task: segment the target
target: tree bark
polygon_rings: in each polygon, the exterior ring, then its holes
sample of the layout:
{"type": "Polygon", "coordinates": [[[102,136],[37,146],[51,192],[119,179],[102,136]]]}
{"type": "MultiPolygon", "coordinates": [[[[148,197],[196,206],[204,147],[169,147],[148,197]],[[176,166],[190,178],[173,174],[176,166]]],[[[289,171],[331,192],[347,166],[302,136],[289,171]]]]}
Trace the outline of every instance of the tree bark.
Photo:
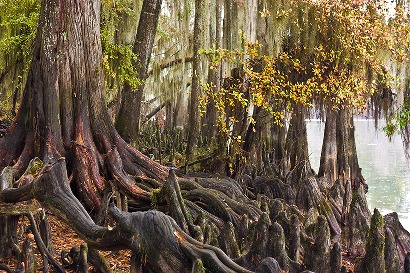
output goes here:
{"type": "Polygon", "coordinates": [[[290,172],[289,174],[291,177],[291,185],[297,190],[299,185],[303,180],[305,178],[312,174],[311,166],[309,159],[307,137],[307,132],[303,107],[296,105],[293,111],[288,130],[286,141],[287,165],[290,172]]]}
{"type": "Polygon", "coordinates": [[[326,182],[332,185],[337,178],[337,141],[336,133],[337,125],[336,121],[337,117],[337,112],[329,108],[328,108],[326,116],[326,120],[321,154],[319,171],[318,172],[318,177],[324,177],[326,182]]]}
{"type": "Polygon", "coordinates": [[[339,177],[353,181],[357,178],[361,176],[361,171],[359,167],[357,155],[356,148],[354,133],[354,129],[353,116],[350,110],[346,109],[342,109],[338,111],[337,122],[337,130],[336,134],[337,138],[337,159],[338,173],[339,177]]]}
{"type": "Polygon", "coordinates": [[[141,84],[138,88],[138,90],[132,90],[131,86],[126,83],[123,91],[120,109],[116,121],[116,127],[119,133],[126,142],[134,142],[138,139],[140,127],[141,115],[141,105],[143,97],[145,84],[144,82],[148,75],[148,66],[156,32],[160,12],[161,8],[162,0],[144,0],[141,13],[134,45],[133,51],[138,57],[138,63],[133,64],[138,68],[138,76],[141,81],[141,84]]]}
{"type": "MultiPolygon", "coordinates": [[[[211,19],[210,26],[210,38],[211,44],[215,44],[215,48],[220,48],[222,40],[221,33],[221,0],[216,0],[216,2],[213,6],[215,13],[215,18],[211,19]]],[[[217,116],[217,112],[215,104],[211,96],[207,105],[206,112],[204,119],[206,126],[203,127],[203,136],[213,138],[217,133],[216,120],[217,116]]],[[[210,68],[208,76],[208,81],[211,85],[211,89],[210,92],[216,93],[221,87],[221,65],[220,63],[216,70],[210,68]]],[[[209,15],[213,17],[213,14],[209,15]]]]}
{"type": "Polygon", "coordinates": [[[188,140],[186,152],[186,156],[187,162],[191,161],[192,159],[195,148],[197,145],[199,134],[199,121],[200,123],[198,107],[199,106],[200,84],[200,78],[201,72],[199,50],[201,49],[202,43],[201,34],[203,30],[203,16],[205,1],[195,0],[195,10],[194,33],[194,44],[193,48],[194,52],[193,68],[192,73],[192,83],[190,97],[189,113],[188,124],[188,140]]]}

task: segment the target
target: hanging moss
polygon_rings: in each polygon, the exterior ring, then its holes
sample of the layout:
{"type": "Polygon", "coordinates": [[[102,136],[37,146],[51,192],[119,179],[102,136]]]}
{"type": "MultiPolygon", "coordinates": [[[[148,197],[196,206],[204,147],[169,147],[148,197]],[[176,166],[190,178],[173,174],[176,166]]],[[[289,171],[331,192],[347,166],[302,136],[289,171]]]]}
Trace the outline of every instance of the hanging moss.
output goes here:
{"type": "Polygon", "coordinates": [[[9,118],[16,114],[17,106],[25,83],[29,65],[31,61],[33,47],[32,46],[37,30],[37,24],[40,11],[40,1],[32,0],[25,0],[19,1],[5,0],[0,2],[0,119],[9,118]]]}

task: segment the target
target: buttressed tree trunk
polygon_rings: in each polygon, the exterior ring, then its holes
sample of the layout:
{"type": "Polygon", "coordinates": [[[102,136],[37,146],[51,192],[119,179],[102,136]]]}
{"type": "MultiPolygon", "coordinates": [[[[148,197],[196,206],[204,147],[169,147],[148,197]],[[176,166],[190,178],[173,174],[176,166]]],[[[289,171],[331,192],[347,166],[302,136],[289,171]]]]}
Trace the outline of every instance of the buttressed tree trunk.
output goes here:
{"type": "MultiPolygon", "coordinates": [[[[33,58],[19,114],[10,132],[0,143],[0,168],[4,168],[14,162],[13,171],[15,178],[21,176],[32,158],[39,157],[46,165],[54,162],[62,157],[66,158],[68,175],[80,190],[81,197],[90,209],[100,207],[101,199],[97,196],[106,188],[106,182],[101,175],[109,170],[123,176],[124,169],[132,175],[141,176],[145,173],[150,177],[164,179],[168,173],[163,167],[151,161],[146,161],[144,156],[127,145],[119,136],[110,120],[105,104],[104,86],[101,65],[101,49],[99,28],[100,4],[83,1],[64,5],[57,1],[42,5],[41,18],[35,45],[33,58]],[[141,167],[134,167],[136,161],[141,161],[141,167]],[[115,155],[120,153],[121,157],[112,157],[107,154],[115,155]],[[103,154],[107,156],[104,163],[103,154]]],[[[150,198],[134,185],[133,192],[137,195],[146,195],[145,200],[150,198]]]]}
{"type": "Polygon", "coordinates": [[[320,177],[324,177],[329,185],[327,186],[332,186],[337,179],[342,179],[344,184],[347,181],[351,181],[353,186],[358,186],[358,183],[364,183],[358,161],[354,133],[354,129],[353,116],[351,111],[347,109],[333,110],[328,108],[327,114],[320,164],[318,175],[320,177]]]}
{"type": "Polygon", "coordinates": [[[303,106],[295,105],[290,122],[286,140],[287,164],[293,181],[291,182],[298,184],[305,178],[312,174],[312,171],[309,159],[308,147],[307,138],[307,131],[306,127],[304,110],[303,106]]]}
{"type": "Polygon", "coordinates": [[[191,234],[195,231],[190,213],[194,212],[198,215],[207,215],[211,224],[221,230],[225,226],[222,220],[238,224],[240,216],[244,215],[253,222],[263,213],[244,196],[237,184],[230,181],[185,179],[186,188],[184,192],[188,205],[184,205],[175,174],[159,164],[151,160],[127,144],[118,134],[111,121],[105,104],[100,37],[100,0],[54,0],[42,2],[38,31],[34,46],[34,53],[19,112],[6,136],[0,140],[0,157],[1,181],[8,184],[0,193],[0,203],[14,203],[27,200],[36,199],[45,207],[64,220],[94,249],[120,249],[127,248],[132,250],[131,272],[198,272],[200,265],[212,272],[252,272],[235,263],[218,248],[194,240],[187,232],[191,234]],[[171,190],[168,202],[180,225],[170,217],[158,211],[128,213],[120,211],[111,204],[110,212],[117,225],[112,229],[95,224],[90,212],[97,213],[105,210],[102,196],[106,189],[114,188],[141,204],[150,205],[154,193],[151,189],[167,185],[171,190]],[[41,161],[32,173],[24,172],[41,161]]]}
{"type": "Polygon", "coordinates": [[[338,111],[337,122],[337,130],[336,134],[337,138],[337,161],[338,173],[339,177],[344,177],[350,180],[362,179],[358,161],[355,141],[354,132],[353,114],[352,114],[351,110],[346,109],[342,109],[338,111]]]}
{"type": "Polygon", "coordinates": [[[125,84],[122,96],[121,105],[116,121],[116,127],[120,135],[128,142],[133,142],[137,140],[140,128],[141,110],[141,105],[143,97],[144,87],[145,86],[144,82],[147,78],[148,66],[156,32],[159,16],[161,9],[162,0],[144,0],[141,13],[134,45],[133,51],[138,57],[138,63],[134,64],[138,67],[138,75],[140,80],[142,81],[137,90],[133,90],[129,84],[125,84]]]}

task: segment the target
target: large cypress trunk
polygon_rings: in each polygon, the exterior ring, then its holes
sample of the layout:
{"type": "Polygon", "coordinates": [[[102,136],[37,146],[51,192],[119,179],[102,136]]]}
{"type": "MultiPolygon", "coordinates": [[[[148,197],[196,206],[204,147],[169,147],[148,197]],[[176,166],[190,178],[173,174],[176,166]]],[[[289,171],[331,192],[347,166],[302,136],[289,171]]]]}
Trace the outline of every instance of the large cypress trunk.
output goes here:
{"type": "Polygon", "coordinates": [[[338,111],[337,122],[337,130],[336,134],[337,138],[337,156],[338,176],[353,181],[357,178],[361,178],[361,170],[359,167],[356,148],[354,133],[354,129],[353,116],[351,111],[347,109],[342,109],[338,111]]]}
{"type": "MultiPolygon", "coordinates": [[[[19,114],[10,132],[0,143],[0,169],[13,163],[14,176],[18,178],[27,167],[31,158],[38,157],[46,164],[50,164],[62,157],[66,158],[67,175],[75,185],[88,208],[98,210],[101,203],[99,195],[107,186],[106,181],[114,175],[100,176],[108,172],[121,174],[125,170],[133,175],[164,179],[167,173],[165,169],[126,144],[114,128],[106,108],[101,61],[101,49],[99,28],[100,6],[98,1],[61,2],[57,1],[45,2],[42,8],[39,29],[35,44],[33,58],[19,114]],[[113,154],[112,160],[102,158],[108,154],[113,154]],[[145,166],[137,167],[138,161],[145,166]]],[[[123,187],[131,187],[134,194],[146,200],[150,199],[138,186],[121,183],[123,187]]]]}

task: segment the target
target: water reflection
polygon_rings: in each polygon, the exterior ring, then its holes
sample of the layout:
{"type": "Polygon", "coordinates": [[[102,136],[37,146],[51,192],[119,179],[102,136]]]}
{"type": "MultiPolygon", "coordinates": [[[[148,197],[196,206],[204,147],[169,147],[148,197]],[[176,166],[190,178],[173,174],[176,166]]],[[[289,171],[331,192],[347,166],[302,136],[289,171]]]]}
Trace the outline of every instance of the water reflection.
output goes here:
{"type": "MultiPolygon", "coordinates": [[[[368,205],[371,210],[376,207],[384,214],[394,211],[398,213],[401,222],[406,229],[410,231],[410,194],[406,194],[410,191],[410,169],[406,161],[400,136],[395,135],[390,143],[384,132],[379,129],[375,129],[375,124],[374,120],[360,120],[355,120],[355,131],[357,150],[360,165],[364,177],[369,186],[369,191],[367,194],[368,205]]],[[[307,122],[310,159],[313,168],[317,171],[319,167],[321,147],[323,138],[324,123],[314,120],[307,122]]]]}

